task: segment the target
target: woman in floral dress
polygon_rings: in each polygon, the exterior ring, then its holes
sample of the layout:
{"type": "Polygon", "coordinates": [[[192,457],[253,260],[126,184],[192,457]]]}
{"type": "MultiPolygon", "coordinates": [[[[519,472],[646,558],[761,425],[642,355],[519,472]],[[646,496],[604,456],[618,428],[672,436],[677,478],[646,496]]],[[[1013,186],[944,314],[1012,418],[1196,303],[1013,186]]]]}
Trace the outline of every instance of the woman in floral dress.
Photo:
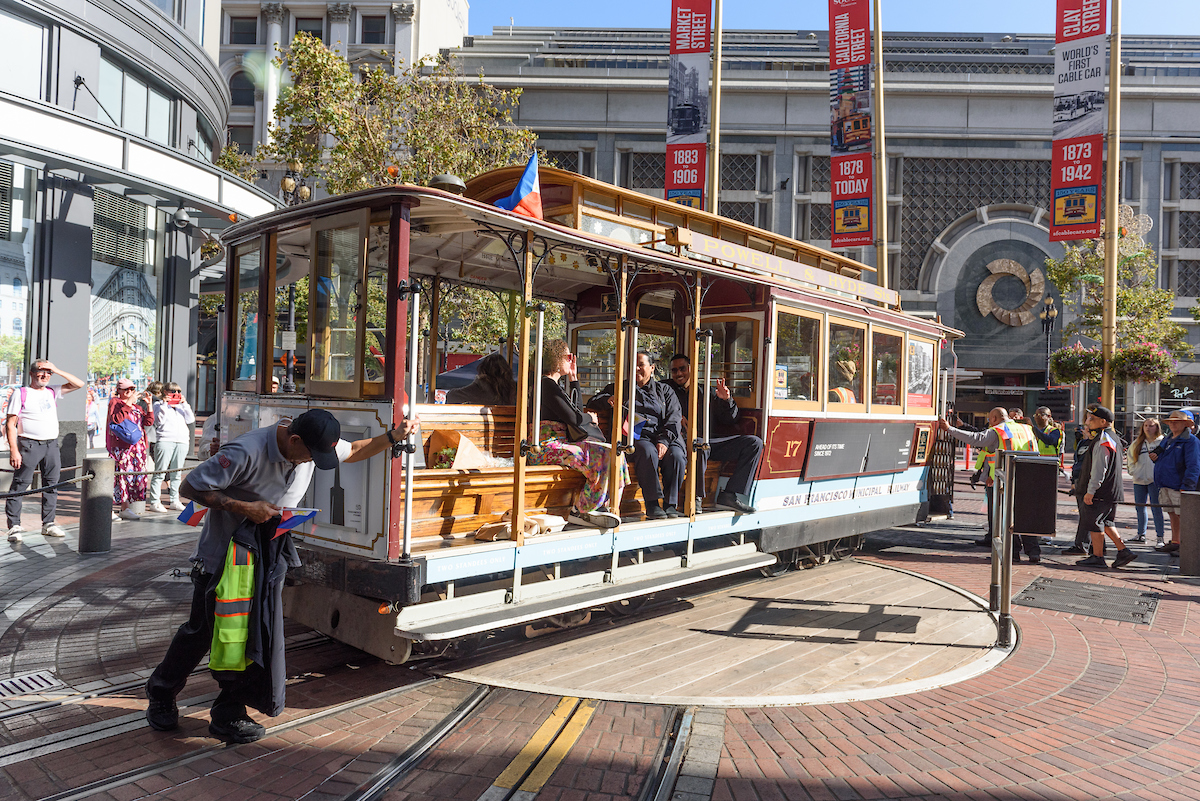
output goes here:
{"type": "Polygon", "coordinates": [[[576,360],[565,341],[556,339],[546,344],[541,382],[540,447],[527,456],[527,465],[561,465],[583,473],[586,483],[576,499],[576,514],[582,523],[604,527],[616,527],[621,520],[615,513],[622,493],[629,480],[628,469],[623,455],[618,454],[617,503],[611,503],[609,496],[609,466],[614,454],[591,414],[581,409],[576,360]],[[565,392],[558,380],[565,376],[568,380],[568,388],[565,392]]]}
{"type": "MultiPolygon", "coordinates": [[[[145,471],[147,465],[148,443],[144,433],[136,443],[128,444],[113,434],[109,426],[129,420],[141,430],[153,424],[153,413],[137,402],[135,385],[128,379],[123,378],[118,381],[114,395],[110,402],[105,427],[107,451],[116,462],[115,469],[117,473],[145,471]]],[[[147,475],[125,476],[118,475],[114,482],[114,504],[119,507],[119,518],[127,520],[138,520],[141,516],[129,505],[136,501],[146,501],[147,475]]]]}

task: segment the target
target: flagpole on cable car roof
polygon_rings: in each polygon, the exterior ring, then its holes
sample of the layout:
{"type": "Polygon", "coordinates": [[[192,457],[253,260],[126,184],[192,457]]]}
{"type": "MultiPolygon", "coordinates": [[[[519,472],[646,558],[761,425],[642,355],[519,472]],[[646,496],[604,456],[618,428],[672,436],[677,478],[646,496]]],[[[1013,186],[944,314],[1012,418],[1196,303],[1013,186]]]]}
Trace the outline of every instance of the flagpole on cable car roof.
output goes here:
{"type": "Polygon", "coordinates": [[[712,213],[718,213],[718,200],[720,164],[720,109],[722,42],[722,0],[715,0],[713,51],[712,58],[713,62],[710,95],[710,143],[709,154],[708,187],[706,202],[706,210],[712,213]]]}
{"type": "Polygon", "coordinates": [[[885,289],[889,287],[888,257],[887,180],[887,164],[885,140],[884,105],[884,74],[881,11],[882,0],[873,0],[874,56],[874,99],[876,126],[875,137],[875,174],[876,192],[875,233],[877,284],[885,289]]]}

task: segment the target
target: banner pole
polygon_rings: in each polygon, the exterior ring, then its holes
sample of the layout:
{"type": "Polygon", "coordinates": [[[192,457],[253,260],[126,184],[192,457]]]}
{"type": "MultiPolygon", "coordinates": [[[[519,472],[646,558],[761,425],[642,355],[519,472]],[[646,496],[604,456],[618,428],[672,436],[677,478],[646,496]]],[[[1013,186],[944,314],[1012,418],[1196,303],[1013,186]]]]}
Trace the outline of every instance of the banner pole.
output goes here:
{"type": "Polygon", "coordinates": [[[889,288],[887,199],[888,195],[884,111],[884,74],[881,11],[882,0],[873,0],[874,54],[875,61],[874,114],[877,121],[875,133],[876,207],[875,219],[877,284],[884,288],[889,288]]]}
{"type": "Polygon", "coordinates": [[[722,57],[722,0],[715,0],[712,78],[710,97],[710,140],[708,182],[708,190],[705,209],[711,213],[718,213],[718,201],[720,170],[720,102],[722,71],[721,61],[722,57]]]}
{"type": "Polygon", "coordinates": [[[1120,74],[1121,52],[1120,27],[1120,0],[1112,0],[1109,77],[1109,108],[1107,162],[1105,189],[1105,257],[1102,323],[1102,341],[1103,371],[1101,389],[1101,401],[1107,408],[1115,410],[1115,387],[1111,366],[1116,344],[1116,303],[1118,272],[1118,217],[1120,162],[1120,74]]]}

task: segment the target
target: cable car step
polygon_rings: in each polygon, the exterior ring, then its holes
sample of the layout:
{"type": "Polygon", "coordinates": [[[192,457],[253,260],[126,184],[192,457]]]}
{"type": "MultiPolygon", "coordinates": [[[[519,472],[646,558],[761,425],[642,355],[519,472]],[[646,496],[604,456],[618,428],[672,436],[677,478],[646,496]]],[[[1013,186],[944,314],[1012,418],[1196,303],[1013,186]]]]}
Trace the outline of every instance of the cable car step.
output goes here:
{"type": "Polygon", "coordinates": [[[710,579],[753,570],[775,564],[776,556],[761,552],[751,543],[694,554],[688,567],[682,567],[682,560],[667,560],[618,569],[616,584],[605,581],[606,573],[593,573],[521,586],[522,599],[516,602],[506,601],[506,591],[492,591],[441,601],[436,601],[405,607],[398,613],[395,635],[422,641],[446,640],[532,621],[577,610],[588,609],[634,597],[651,594],[710,579]],[[653,565],[653,570],[638,570],[653,565]]]}

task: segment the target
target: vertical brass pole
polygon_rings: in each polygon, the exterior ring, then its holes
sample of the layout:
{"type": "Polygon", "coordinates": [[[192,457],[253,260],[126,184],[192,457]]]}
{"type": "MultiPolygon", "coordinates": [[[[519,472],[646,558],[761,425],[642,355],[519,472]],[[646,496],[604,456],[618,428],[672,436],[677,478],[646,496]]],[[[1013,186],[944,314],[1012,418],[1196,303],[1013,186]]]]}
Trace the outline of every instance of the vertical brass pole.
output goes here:
{"type": "Polygon", "coordinates": [[[722,0],[715,0],[715,4],[712,76],[710,92],[710,145],[709,156],[708,189],[706,201],[706,210],[712,213],[717,213],[719,207],[718,200],[720,181],[720,101],[722,68],[721,64],[722,54],[722,0]]]}
{"type": "Polygon", "coordinates": [[[628,280],[624,255],[618,257],[618,281],[616,285],[618,317],[615,329],[615,369],[612,420],[610,439],[613,455],[610,461],[609,493],[610,503],[610,512],[619,516],[621,500],[617,492],[621,439],[622,408],[624,387],[626,343],[625,330],[623,323],[627,315],[627,304],[628,280]]]}
{"type": "Polygon", "coordinates": [[[1112,0],[1111,11],[1112,17],[1110,43],[1109,84],[1109,108],[1107,162],[1105,189],[1105,260],[1102,320],[1102,350],[1104,367],[1101,390],[1101,402],[1109,409],[1115,408],[1115,385],[1110,367],[1116,344],[1116,301],[1118,274],[1117,268],[1118,256],[1118,217],[1120,170],[1120,77],[1121,44],[1120,35],[1120,0],[1112,0]]]}
{"type": "MultiPolygon", "coordinates": [[[[532,233],[527,231],[525,235],[525,277],[520,310],[520,333],[516,353],[520,365],[517,379],[518,387],[515,412],[514,453],[513,513],[512,517],[513,539],[518,546],[523,544],[526,457],[521,446],[528,439],[529,409],[530,320],[528,311],[532,300],[533,268],[533,250],[532,233]]],[[[520,570],[518,566],[513,597],[519,597],[520,570]]]]}
{"type": "MultiPolygon", "coordinates": [[[[436,397],[436,378],[439,372],[439,367],[437,361],[437,352],[438,342],[442,340],[439,330],[442,276],[434,276],[432,283],[429,318],[430,324],[428,377],[429,383],[428,402],[433,403],[436,397]]],[[[446,355],[448,363],[448,352],[446,355]]]]}
{"type": "Polygon", "coordinates": [[[876,208],[875,222],[876,264],[877,271],[876,283],[885,289],[890,285],[888,267],[888,228],[887,205],[888,190],[887,179],[888,168],[886,154],[884,114],[884,75],[881,9],[882,0],[873,0],[874,52],[874,101],[875,129],[874,133],[875,153],[876,208]]]}
{"type": "MultiPolygon", "coordinates": [[[[687,347],[691,369],[691,383],[688,406],[684,411],[688,424],[685,430],[687,459],[687,477],[685,483],[686,496],[684,509],[689,516],[693,516],[702,510],[694,507],[696,497],[705,495],[704,476],[697,473],[697,455],[694,444],[698,435],[698,419],[697,415],[702,387],[699,378],[699,346],[698,333],[700,329],[702,317],[700,312],[702,300],[701,277],[697,274],[693,293],[692,304],[696,312],[688,332],[689,341],[687,347]]],[[[708,402],[706,396],[703,401],[708,402]]]]}

